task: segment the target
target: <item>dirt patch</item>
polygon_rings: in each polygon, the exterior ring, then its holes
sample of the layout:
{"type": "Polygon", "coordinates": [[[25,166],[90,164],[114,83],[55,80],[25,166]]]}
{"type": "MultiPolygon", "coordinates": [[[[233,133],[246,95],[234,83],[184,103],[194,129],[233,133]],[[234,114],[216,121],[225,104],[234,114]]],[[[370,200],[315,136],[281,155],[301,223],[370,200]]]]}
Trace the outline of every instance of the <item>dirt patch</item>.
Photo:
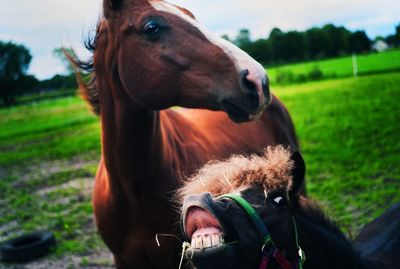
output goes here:
{"type": "Polygon", "coordinates": [[[83,160],[77,157],[70,160],[58,160],[43,162],[21,169],[21,167],[17,168],[11,168],[12,172],[11,172],[13,176],[17,177],[21,181],[26,181],[32,179],[44,177],[48,177],[53,174],[58,173],[65,171],[76,170],[81,169],[85,167],[98,164],[98,160],[83,160]]]}
{"type": "Polygon", "coordinates": [[[71,180],[65,183],[56,186],[44,187],[40,189],[36,192],[36,195],[43,196],[45,195],[56,191],[70,188],[79,189],[82,195],[85,196],[91,196],[91,194],[93,190],[93,178],[82,178],[84,179],[79,179],[71,180]]]}
{"type": "Polygon", "coordinates": [[[49,230],[55,233],[58,243],[57,250],[51,255],[36,261],[24,264],[14,264],[0,263],[0,269],[44,269],[52,268],[56,269],[89,268],[104,269],[115,268],[112,256],[99,238],[91,211],[91,198],[94,181],[94,171],[99,160],[88,160],[84,158],[76,157],[69,160],[54,160],[17,167],[0,167],[0,181],[3,176],[5,180],[5,196],[0,198],[0,242],[30,231],[43,230],[49,230]],[[51,180],[64,172],[61,182],[51,181],[51,185],[38,184],[31,188],[26,182],[43,178],[51,180]]]}
{"type": "Polygon", "coordinates": [[[72,269],[76,268],[93,269],[106,269],[115,268],[112,257],[111,253],[106,251],[102,251],[104,252],[94,253],[88,256],[84,256],[84,257],[76,255],[67,256],[59,259],[53,259],[43,258],[39,260],[32,262],[24,264],[12,264],[0,263],[0,269],[72,269]]]}

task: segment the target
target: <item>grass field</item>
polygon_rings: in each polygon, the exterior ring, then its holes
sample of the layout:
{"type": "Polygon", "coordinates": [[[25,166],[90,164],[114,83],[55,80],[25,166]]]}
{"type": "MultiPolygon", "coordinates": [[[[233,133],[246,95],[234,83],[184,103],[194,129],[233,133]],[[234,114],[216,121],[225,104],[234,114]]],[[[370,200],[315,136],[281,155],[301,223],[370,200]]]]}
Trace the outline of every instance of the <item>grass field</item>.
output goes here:
{"type": "Polygon", "coordinates": [[[400,122],[400,73],[393,74],[373,75],[365,77],[323,81],[291,86],[275,88],[275,91],[288,108],[294,120],[307,166],[308,189],[310,196],[321,202],[345,229],[353,232],[358,231],[360,227],[380,214],[391,204],[400,200],[400,122]]]}
{"type": "MultiPolygon", "coordinates": [[[[352,56],[349,56],[327,60],[315,61],[304,63],[293,64],[274,68],[266,68],[272,82],[276,82],[278,74],[287,73],[297,76],[302,75],[306,76],[316,68],[320,70],[325,78],[346,77],[353,76],[353,67],[352,56]]],[[[372,53],[364,55],[357,55],[358,73],[360,75],[375,73],[380,73],[389,71],[400,70],[400,49],[395,50],[391,50],[379,53],[372,53]]]]}
{"type": "MultiPolygon", "coordinates": [[[[90,199],[94,175],[100,152],[99,120],[89,113],[85,104],[77,97],[68,97],[0,109],[0,241],[20,233],[43,229],[54,231],[58,241],[57,249],[51,258],[53,265],[58,263],[68,268],[91,266],[104,269],[112,263],[109,256],[95,230],[90,199]]],[[[390,205],[400,200],[400,144],[399,140],[400,128],[400,72],[388,74],[370,75],[357,78],[337,79],[276,88],[272,89],[287,106],[295,122],[307,167],[307,186],[309,195],[320,202],[333,217],[338,220],[344,231],[355,235],[361,226],[380,214],[390,205]]]]}

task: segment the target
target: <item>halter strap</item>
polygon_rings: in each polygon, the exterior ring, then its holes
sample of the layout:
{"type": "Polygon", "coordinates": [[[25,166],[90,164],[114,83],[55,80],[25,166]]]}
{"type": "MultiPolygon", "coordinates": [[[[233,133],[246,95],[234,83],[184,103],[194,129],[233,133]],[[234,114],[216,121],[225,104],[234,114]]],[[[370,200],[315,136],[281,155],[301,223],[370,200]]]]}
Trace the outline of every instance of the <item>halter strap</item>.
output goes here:
{"type": "Polygon", "coordinates": [[[295,237],[295,243],[298,250],[299,259],[293,266],[284,256],[275,245],[271,237],[271,234],[259,215],[251,204],[245,199],[238,195],[232,194],[226,194],[219,197],[220,198],[227,198],[233,200],[243,208],[250,218],[255,226],[263,241],[262,254],[262,259],[259,266],[259,269],[265,269],[268,267],[269,263],[272,258],[279,264],[281,268],[285,269],[289,269],[296,268],[302,269],[302,265],[305,260],[305,256],[304,253],[300,247],[298,241],[297,227],[294,217],[293,221],[295,237]],[[269,244],[272,247],[268,248],[269,244]]]}
{"type": "Polygon", "coordinates": [[[231,194],[226,194],[219,197],[222,198],[228,198],[235,201],[236,202],[244,209],[249,216],[256,228],[258,232],[263,240],[264,246],[268,245],[269,244],[274,244],[271,238],[270,233],[268,229],[262,220],[259,215],[250,203],[239,195],[231,194]]]}

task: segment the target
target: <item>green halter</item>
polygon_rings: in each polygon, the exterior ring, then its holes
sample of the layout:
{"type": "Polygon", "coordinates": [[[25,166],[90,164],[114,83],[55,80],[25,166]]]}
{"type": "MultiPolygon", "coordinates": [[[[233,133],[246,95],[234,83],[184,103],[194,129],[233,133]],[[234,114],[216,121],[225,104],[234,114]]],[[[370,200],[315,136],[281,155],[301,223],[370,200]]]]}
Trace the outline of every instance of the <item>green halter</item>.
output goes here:
{"type": "MultiPolygon", "coordinates": [[[[230,199],[234,201],[242,207],[250,218],[255,226],[262,239],[263,243],[262,250],[264,254],[264,249],[270,246],[278,253],[280,257],[278,258],[275,257],[275,254],[270,254],[271,256],[274,255],[275,260],[283,267],[288,267],[283,265],[283,264],[287,265],[289,262],[280,253],[272,239],[271,234],[259,215],[250,203],[245,199],[238,195],[232,194],[226,194],[219,197],[220,198],[226,198],[230,199]],[[286,260],[282,262],[282,258],[286,260]]],[[[298,255],[300,259],[298,264],[298,268],[302,269],[302,265],[305,260],[305,256],[303,251],[300,247],[298,241],[297,226],[294,217],[293,219],[296,247],[298,250],[298,255]]],[[[267,263],[265,267],[266,268],[268,263],[268,259],[272,257],[268,257],[267,258],[267,263]]]]}

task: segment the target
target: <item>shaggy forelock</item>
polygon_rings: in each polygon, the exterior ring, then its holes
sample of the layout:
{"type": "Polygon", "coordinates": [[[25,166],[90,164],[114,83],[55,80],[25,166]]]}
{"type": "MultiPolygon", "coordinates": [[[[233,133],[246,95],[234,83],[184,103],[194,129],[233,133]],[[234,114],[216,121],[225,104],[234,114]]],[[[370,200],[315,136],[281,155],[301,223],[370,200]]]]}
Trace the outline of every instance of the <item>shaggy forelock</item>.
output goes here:
{"type": "Polygon", "coordinates": [[[265,151],[263,156],[252,155],[248,157],[241,155],[235,155],[224,161],[211,161],[198,171],[193,177],[189,179],[179,191],[179,197],[183,197],[190,194],[199,194],[205,192],[210,192],[213,196],[217,196],[228,193],[231,193],[254,184],[260,184],[264,186],[267,191],[278,188],[290,191],[292,184],[292,177],[291,172],[295,164],[291,159],[291,154],[290,149],[279,146],[275,147],[268,147],[265,151]]]}

